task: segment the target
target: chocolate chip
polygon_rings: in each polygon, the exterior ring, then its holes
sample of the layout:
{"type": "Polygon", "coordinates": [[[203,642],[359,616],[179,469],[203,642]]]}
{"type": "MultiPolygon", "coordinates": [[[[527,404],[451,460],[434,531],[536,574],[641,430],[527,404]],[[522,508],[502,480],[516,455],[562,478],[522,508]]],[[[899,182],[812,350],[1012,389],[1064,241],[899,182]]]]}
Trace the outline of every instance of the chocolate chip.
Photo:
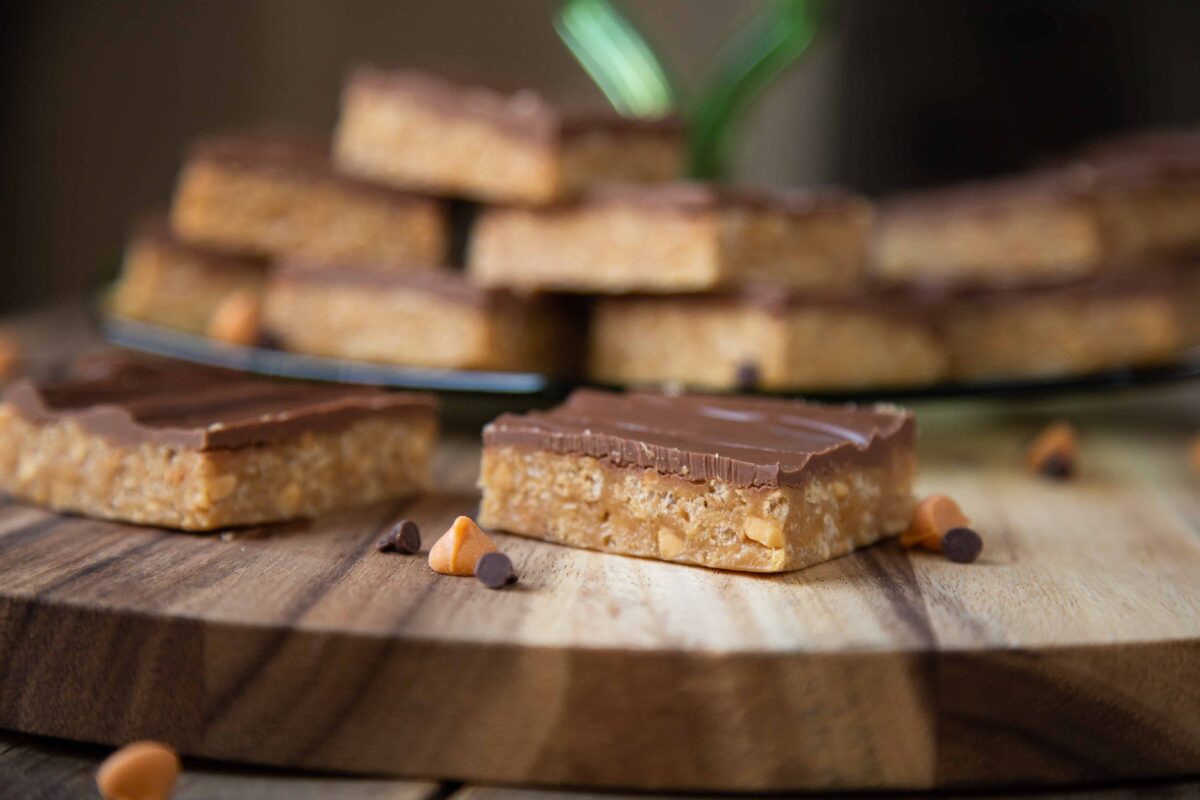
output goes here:
{"type": "Polygon", "coordinates": [[[517,577],[514,571],[512,563],[508,556],[498,552],[493,552],[482,555],[475,566],[475,574],[479,581],[491,589],[498,589],[517,581],[517,577]]]}
{"type": "Polygon", "coordinates": [[[969,563],[975,561],[981,553],[983,546],[982,539],[978,533],[972,529],[964,527],[954,527],[945,533],[942,540],[942,549],[945,556],[950,560],[957,563],[969,563]]]}
{"type": "Polygon", "coordinates": [[[413,521],[405,519],[398,522],[386,536],[377,543],[377,549],[381,552],[396,552],[404,554],[414,554],[420,550],[421,540],[419,528],[413,521]]]}
{"type": "Polygon", "coordinates": [[[419,552],[421,545],[421,538],[419,528],[414,521],[406,519],[396,524],[390,535],[394,549],[398,552],[405,554],[413,554],[419,552]]]}
{"type": "Polygon", "coordinates": [[[752,390],[758,388],[760,377],[760,372],[757,364],[746,362],[739,365],[737,369],[735,380],[736,384],[736,388],[740,391],[752,390]]]}
{"type": "Polygon", "coordinates": [[[1046,457],[1039,466],[1039,471],[1042,475],[1059,480],[1065,480],[1073,476],[1075,470],[1074,465],[1071,460],[1064,456],[1056,454],[1053,454],[1046,457]]]}
{"type": "Polygon", "coordinates": [[[278,335],[270,331],[262,331],[259,335],[257,343],[257,347],[261,349],[276,350],[284,350],[283,341],[278,335]]]}

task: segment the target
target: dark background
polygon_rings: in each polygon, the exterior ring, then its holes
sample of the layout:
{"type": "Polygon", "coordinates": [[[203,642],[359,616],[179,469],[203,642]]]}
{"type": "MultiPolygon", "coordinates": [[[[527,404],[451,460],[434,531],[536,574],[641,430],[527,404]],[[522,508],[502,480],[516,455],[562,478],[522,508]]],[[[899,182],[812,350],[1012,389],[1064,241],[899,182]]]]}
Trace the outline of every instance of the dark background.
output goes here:
{"type": "MultiPolygon", "coordinates": [[[[0,168],[4,183],[0,238],[3,244],[1,308],[26,306],[93,287],[118,262],[127,225],[137,213],[167,204],[182,145],[197,133],[264,121],[328,131],[336,115],[338,86],[348,66],[362,59],[468,65],[532,81],[559,95],[596,94],[552,30],[552,0],[343,0],[45,0],[0,5],[0,168]]],[[[1195,0],[841,0],[832,0],[834,24],[809,56],[773,87],[747,123],[736,172],[738,180],[778,184],[842,183],[872,194],[1013,169],[1094,137],[1131,127],[1200,124],[1200,3],[1195,0]]],[[[723,0],[660,0],[625,4],[660,45],[686,81],[702,77],[713,52],[760,3],[723,0]]]]}

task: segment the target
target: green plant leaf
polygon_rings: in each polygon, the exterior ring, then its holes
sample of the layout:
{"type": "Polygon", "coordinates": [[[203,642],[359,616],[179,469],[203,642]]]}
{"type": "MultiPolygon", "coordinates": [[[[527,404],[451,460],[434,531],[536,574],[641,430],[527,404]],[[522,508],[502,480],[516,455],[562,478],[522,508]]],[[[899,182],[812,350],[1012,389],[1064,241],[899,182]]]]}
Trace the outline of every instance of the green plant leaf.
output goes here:
{"type": "Polygon", "coordinates": [[[703,179],[720,179],[726,177],[730,167],[735,135],[748,110],[771,83],[810,48],[819,30],[822,7],[820,0],[771,0],[762,11],[754,16],[718,53],[716,66],[711,76],[694,98],[690,108],[691,177],[703,179]]]}
{"type": "Polygon", "coordinates": [[[561,7],[554,24],[559,36],[616,110],[624,116],[643,118],[659,118],[674,112],[677,95],[669,76],[646,39],[610,0],[567,0],[561,7]]]}

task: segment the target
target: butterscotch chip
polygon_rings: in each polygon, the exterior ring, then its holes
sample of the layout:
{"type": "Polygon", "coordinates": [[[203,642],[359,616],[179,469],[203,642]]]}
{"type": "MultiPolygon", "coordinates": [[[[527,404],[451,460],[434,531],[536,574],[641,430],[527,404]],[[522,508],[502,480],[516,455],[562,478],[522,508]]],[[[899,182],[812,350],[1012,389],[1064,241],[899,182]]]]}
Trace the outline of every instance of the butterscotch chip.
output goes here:
{"type": "Polygon", "coordinates": [[[900,537],[901,545],[907,547],[919,546],[937,552],[942,552],[943,538],[946,532],[954,528],[967,528],[969,521],[956,502],[946,495],[934,494],[924,498],[917,503],[908,527],[900,537]]]}
{"type": "Polygon", "coordinates": [[[7,331],[0,331],[0,383],[16,375],[20,368],[22,349],[20,342],[16,335],[7,331]]]}
{"type": "Polygon", "coordinates": [[[247,291],[237,291],[224,298],[216,307],[207,327],[207,334],[210,338],[227,343],[249,346],[257,344],[261,338],[261,300],[257,294],[247,291]]]}
{"type": "Polygon", "coordinates": [[[140,741],[126,745],[108,757],[100,766],[96,774],[96,780],[99,791],[108,800],[167,800],[171,794],[181,769],[179,757],[173,749],[167,745],[152,741],[140,741]]]}
{"type": "Polygon", "coordinates": [[[474,575],[477,563],[484,554],[496,552],[497,548],[488,535],[469,517],[459,516],[448,530],[431,548],[428,559],[429,566],[436,572],[447,575],[466,576],[474,575]]]}
{"type": "Polygon", "coordinates": [[[857,289],[865,276],[867,239],[873,207],[862,197],[831,190],[746,190],[692,182],[649,186],[611,186],[589,191],[576,202],[545,208],[487,207],[477,219],[468,258],[468,270],[484,284],[539,290],[609,294],[703,292],[718,288],[761,282],[824,293],[845,293],[857,289]]]}
{"type": "Polygon", "coordinates": [[[211,137],[198,142],[190,151],[178,182],[171,212],[171,225],[177,234],[188,241],[253,256],[308,259],[334,265],[360,265],[387,270],[431,269],[444,261],[450,243],[446,207],[439,201],[382,187],[341,174],[331,164],[326,142],[290,135],[251,133],[211,137]]]}
{"type": "Polygon", "coordinates": [[[1029,470],[1052,478],[1063,479],[1071,477],[1076,472],[1079,453],[1078,435],[1073,425],[1064,421],[1056,421],[1041,430],[1027,449],[1026,462],[1029,470]]]}
{"type": "Polygon", "coordinates": [[[335,140],[335,157],[341,169],[384,184],[446,196],[459,196],[499,203],[543,204],[567,198],[596,183],[666,181],[682,173],[685,146],[682,126],[675,120],[650,121],[624,118],[610,110],[597,111],[565,109],[530,88],[501,86],[493,81],[459,81],[446,76],[412,70],[365,66],[354,71],[345,86],[335,140]]]}
{"type": "Polygon", "coordinates": [[[149,219],[138,225],[127,246],[121,274],[109,298],[109,308],[118,316],[203,334],[220,303],[234,293],[261,294],[266,276],[266,260],[247,257],[185,242],[173,234],[163,219],[149,219]]]}
{"type": "Polygon", "coordinates": [[[164,362],[148,362],[139,369],[116,368],[101,377],[42,384],[23,379],[9,387],[0,406],[0,490],[27,501],[102,518],[193,530],[204,530],[313,516],[413,494],[427,486],[437,429],[435,400],[432,396],[339,385],[267,380],[239,373],[164,362]]]}
{"type": "Polygon", "coordinates": [[[933,324],[906,300],[868,294],[853,298],[820,298],[788,290],[757,288],[714,295],[599,298],[594,304],[589,336],[588,371],[594,381],[607,384],[648,385],[681,384],[688,387],[729,390],[801,390],[918,385],[933,382],[944,376],[947,359],[933,324]]]}
{"type": "Polygon", "coordinates": [[[724,569],[779,573],[822,562],[900,531],[912,515],[911,481],[915,472],[915,425],[911,415],[890,405],[865,408],[820,405],[761,398],[690,395],[618,394],[579,389],[563,404],[551,411],[503,415],[485,427],[481,474],[480,522],[491,528],[580,547],[724,569]]]}
{"type": "Polygon", "coordinates": [[[287,264],[274,269],[264,298],[266,325],[293,352],[429,368],[560,372],[574,363],[580,334],[577,322],[555,302],[477,286],[456,270],[436,270],[419,273],[394,273],[346,268],[329,268],[305,264],[287,264]]]}

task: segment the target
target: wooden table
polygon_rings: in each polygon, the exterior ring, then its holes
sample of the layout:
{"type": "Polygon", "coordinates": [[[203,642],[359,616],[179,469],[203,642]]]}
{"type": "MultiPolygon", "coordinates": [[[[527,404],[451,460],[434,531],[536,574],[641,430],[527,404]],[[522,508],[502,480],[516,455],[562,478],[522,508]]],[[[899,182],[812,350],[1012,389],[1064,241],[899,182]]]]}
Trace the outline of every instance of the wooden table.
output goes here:
{"type": "MultiPolygon", "coordinates": [[[[655,800],[669,796],[658,794],[600,793],[562,789],[530,789],[340,776],[325,774],[286,772],[188,760],[173,800],[408,800],[655,800]]],[[[0,797],[24,800],[66,800],[70,798],[96,798],[94,774],[108,749],[0,731],[0,797]]],[[[1200,796],[1200,779],[1186,782],[1142,781],[1116,785],[1090,784],[1048,791],[1025,788],[980,793],[962,792],[918,792],[791,795],[795,797],[854,800],[1018,800],[1188,800],[1200,796]]],[[[702,795],[674,795],[699,800],[702,795]]],[[[745,795],[726,795],[731,800],[745,795]]]]}
{"type": "MultiPolygon", "coordinates": [[[[588,553],[502,536],[527,578],[525,594],[492,595],[470,583],[430,578],[415,560],[380,561],[364,546],[390,511],[323,522],[285,538],[274,529],[229,537],[188,537],[73,519],[59,520],[20,505],[0,510],[0,668],[21,691],[0,696],[0,722],[95,741],[120,741],[140,730],[160,730],[192,752],[254,760],[371,772],[395,762],[388,744],[359,734],[380,722],[369,691],[332,716],[285,713],[273,698],[302,696],[288,684],[323,630],[370,637],[415,637],[447,648],[517,646],[504,686],[521,690],[522,670],[558,648],[577,648],[572,672],[533,671],[554,681],[591,669],[588,653],[617,653],[618,674],[636,692],[647,685],[645,652],[667,643],[668,660],[685,676],[726,648],[711,678],[736,682],[729,699],[754,698],[752,710],[726,703],[726,713],[774,722],[795,693],[765,694],[746,682],[773,664],[745,659],[796,654],[835,667],[815,679],[835,696],[852,684],[859,698],[841,718],[820,701],[807,708],[813,745],[790,773],[786,749],[771,751],[738,774],[739,786],[770,786],[782,773],[790,786],[905,785],[1101,780],[1114,784],[1133,775],[1188,772],[1200,751],[1200,493],[1187,465],[1186,440],[1200,429],[1200,385],[1109,396],[1020,403],[946,402],[921,404],[923,488],[959,497],[988,539],[983,562],[965,568],[888,544],[782,579],[747,577],[588,553]],[[138,643],[137,625],[162,613],[220,626],[249,608],[247,646],[280,650],[280,684],[237,691],[284,722],[243,742],[236,711],[225,736],[195,738],[174,724],[193,701],[187,681],[133,682],[134,694],[93,698],[84,690],[103,670],[135,672],[157,661],[128,647],[63,655],[83,631],[138,643]],[[1022,442],[1042,421],[1069,416],[1085,433],[1084,466],[1079,481],[1059,486],[1024,475],[1018,466],[1022,442]],[[30,632],[63,630],[41,622],[64,611],[111,614],[114,627],[77,626],[56,644],[30,632]],[[140,580],[172,572],[183,594],[136,592],[140,580]],[[294,611],[298,597],[304,611],[285,620],[311,637],[290,645],[281,636],[276,608],[294,611]],[[288,736],[320,721],[320,742],[297,754],[288,736]],[[229,582],[227,554],[240,552],[242,579],[229,582]],[[859,745],[846,734],[865,726],[877,736],[859,745]],[[390,568],[400,571],[382,593],[371,588],[390,568]],[[267,588],[262,602],[239,602],[256,585],[267,588]],[[1034,722],[1013,713],[1035,706],[1034,722]],[[131,546],[140,558],[115,558],[131,546]]],[[[616,741],[596,745],[618,754],[618,763],[567,749],[568,763],[510,760],[534,752],[491,734],[514,731],[493,702],[472,727],[470,693],[444,704],[467,723],[454,731],[484,755],[508,756],[478,773],[511,781],[612,783],[612,775],[631,774],[639,784],[671,786],[703,771],[705,761],[665,767],[616,741]]],[[[190,761],[181,796],[412,797],[506,793],[451,784],[290,775],[190,761]]],[[[12,734],[0,740],[0,777],[82,787],[105,750],[12,734]]],[[[413,509],[432,525],[469,510],[477,449],[473,436],[451,435],[438,463],[444,491],[413,509]]],[[[74,352],[89,335],[62,315],[28,320],[23,327],[39,362],[74,352]]],[[[742,731],[727,747],[773,747],[777,739],[712,714],[666,704],[652,717],[742,731]]],[[[421,749],[440,723],[435,707],[402,750],[437,774],[461,774],[475,762],[421,749]]],[[[528,717],[550,743],[572,741],[581,717],[576,712],[528,717]]],[[[704,751],[727,771],[744,769],[721,752],[704,751]]],[[[1164,790],[1184,797],[1200,784],[1174,784],[1164,790]]],[[[661,750],[677,760],[682,751],[667,740],[661,750]]],[[[1141,796],[1144,788],[1116,790],[1111,796],[1141,796]]]]}

